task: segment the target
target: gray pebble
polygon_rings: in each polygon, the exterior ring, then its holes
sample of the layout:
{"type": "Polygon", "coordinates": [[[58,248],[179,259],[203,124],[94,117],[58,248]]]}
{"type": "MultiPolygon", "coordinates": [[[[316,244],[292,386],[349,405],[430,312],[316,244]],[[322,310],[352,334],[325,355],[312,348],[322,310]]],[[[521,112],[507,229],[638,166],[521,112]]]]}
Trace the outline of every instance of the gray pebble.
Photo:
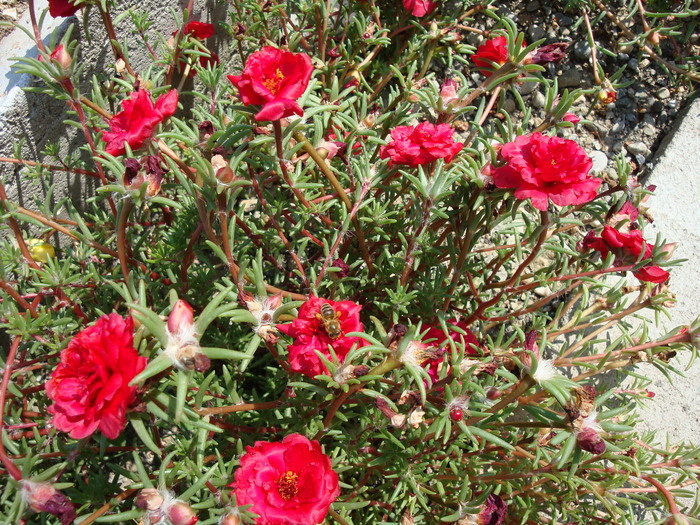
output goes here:
{"type": "Polygon", "coordinates": [[[582,74],[576,67],[572,67],[563,71],[557,78],[559,87],[561,88],[570,87],[577,87],[580,85],[582,78],[582,74]]]}
{"type": "Polygon", "coordinates": [[[626,62],[627,61],[630,59],[629,55],[626,53],[618,53],[617,57],[618,59],[618,60],[626,62]]]}
{"type": "Polygon", "coordinates": [[[631,70],[636,71],[639,69],[639,63],[637,59],[630,59],[628,63],[628,66],[631,70]]]}
{"type": "Polygon", "coordinates": [[[544,107],[546,102],[546,98],[544,94],[543,94],[539,91],[537,91],[533,94],[532,99],[532,105],[537,108],[542,108],[544,107]]]}
{"type": "Polygon", "coordinates": [[[652,136],[656,135],[656,130],[654,126],[647,124],[642,127],[642,133],[647,136],[652,136]]]}
{"type": "Polygon", "coordinates": [[[526,5],[526,11],[531,12],[537,11],[540,7],[540,2],[536,0],[533,0],[526,5]]]}
{"type": "Polygon", "coordinates": [[[604,171],[607,166],[608,162],[608,158],[606,154],[601,151],[594,151],[590,153],[590,157],[593,162],[592,171],[595,173],[600,173],[604,171]]]}
{"type": "Polygon", "coordinates": [[[646,145],[642,142],[634,142],[625,145],[628,152],[633,155],[648,155],[650,151],[646,145]]]}
{"type": "Polygon", "coordinates": [[[544,37],[546,33],[544,29],[540,25],[534,24],[529,27],[528,31],[529,37],[531,41],[535,41],[540,39],[544,37]]]}
{"type": "Polygon", "coordinates": [[[660,114],[663,110],[664,106],[663,102],[656,100],[652,105],[650,109],[650,111],[654,114],[660,114]]]}
{"type": "Polygon", "coordinates": [[[623,122],[617,121],[612,127],[611,132],[614,134],[618,134],[623,132],[625,128],[625,124],[623,122]]]}
{"type": "Polygon", "coordinates": [[[665,87],[660,89],[656,92],[656,97],[661,100],[662,100],[666,99],[670,97],[670,91],[666,88],[665,87]]]}
{"type": "Polygon", "coordinates": [[[516,88],[521,95],[528,95],[535,91],[538,86],[538,82],[523,82],[516,87],[516,88]]]}
{"type": "Polygon", "coordinates": [[[646,164],[646,159],[644,155],[638,154],[636,156],[635,154],[635,159],[638,165],[642,166],[646,164]]]}
{"type": "Polygon", "coordinates": [[[558,24],[561,26],[567,27],[573,24],[574,20],[570,17],[560,13],[555,13],[554,17],[558,24]]]}
{"type": "Polygon", "coordinates": [[[505,100],[504,101],[501,107],[504,111],[508,113],[512,113],[515,110],[516,106],[515,101],[509,98],[505,100]]]}
{"type": "Polygon", "coordinates": [[[581,60],[587,60],[591,55],[591,48],[586,41],[577,41],[573,46],[574,55],[581,60]]]}

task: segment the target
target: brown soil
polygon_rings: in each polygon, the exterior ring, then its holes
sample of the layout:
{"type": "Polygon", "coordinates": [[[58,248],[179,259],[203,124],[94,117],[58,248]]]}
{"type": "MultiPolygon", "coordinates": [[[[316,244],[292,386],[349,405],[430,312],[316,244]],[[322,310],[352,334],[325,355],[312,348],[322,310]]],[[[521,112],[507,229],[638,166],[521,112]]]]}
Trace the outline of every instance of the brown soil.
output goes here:
{"type": "Polygon", "coordinates": [[[0,0],[0,20],[3,24],[0,27],[0,40],[14,29],[14,25],[5,25],[5,23],[13,24],[19,21],[27,7],[27,3],[26,0],[0,0]]]}

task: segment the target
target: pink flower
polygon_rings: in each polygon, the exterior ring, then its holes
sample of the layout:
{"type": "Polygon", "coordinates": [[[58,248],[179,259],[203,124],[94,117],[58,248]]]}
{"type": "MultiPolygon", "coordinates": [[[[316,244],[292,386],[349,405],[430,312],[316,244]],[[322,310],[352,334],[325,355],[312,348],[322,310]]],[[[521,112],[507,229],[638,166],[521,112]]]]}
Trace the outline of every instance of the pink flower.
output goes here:
{"type": "Polygon", "coordinates": [[[406,10],[410,12],[413,16],[420,17],[431,14],[437,7],[438,3],[430,0],[403,0],[403,5],[406,10]]]}
{"type": "Polygon", "coordinates": [[[415,126],[400,126],[391,130],[392,141],[380,148],[380,156],[383,160],[389,157],[391,165],[400,164],[415,167],[429,163],[443,157],[448,164],[462,150],[463,145],[452,138],[454,131],[448,124],[442,124],[434,125],[428,122],[424,122],[415,126]]]}
{"type": "Polygon", "coordinates": [[[262,109],[254,117],[259,121],[276,121],[294,114],[302,116],[303,111],[296,101],[304,92],[308,85],[313,69],[310,57],[303,53],[296,54],[278,49],[271,46],[266,46],[260,51],[253,53],[248,59],[241,76],[229,75],[229,79],[238,90],[242,101],[244,105],[262,105],[262,109]]]}
{"type": "MultiPolygon", "coordinates": [[[[584,249],[593,249],[600,252],[604,259],[612,252],[615,256],[614,267],[633,265],[641,258],[646,259],[650,257],[654,247],[646,243],[640,230],[632,230],[628,233],[621,232],[610,226],[605,225],[600,237],[591,232],[587,235],[582,244],[584,249]]],[[[652,266],[648,264],[633,272],[633,275],[642,281],[656,283],[663,283],[669,278],[670,274],[658,266],[652,266]]]]}
{"type": "Polygon", "coordinates": [[[57,429],[68,433],[73,439],[81,439],[89,436],[99,429],[108,439],[115,439],[125,426],[127,409],[136,400],[136,387],[129,386],[130,381],[145,368],[147,359],[139,355],[133,345],[133,322],[131,318],[124,319],[116,313],[102,316],[94,325],[79,332],[61,353],[61,361],[46,384],[47,395],[55,403],[47,409],[53,414],[53,424],[57,429]]]}
{"type": "Polygon", "coordinates": [[[562,118],[562,121],[569,122],[575,125],[576,124],[582,120],[578,116],[572,113],[571,113],[566,112],[562,118]]]}
{"type": "Polygon", "coordinates": [[[334,301],[312,296],[300,307],[298,317],[290,324],[277,324],[277,330],[293,338],[294,342],[288,346],[289,362],[293,371],[301,373],[310,377],[327,373],[326,367],[316,354],[316,350],[330,359],[329,344],[332,348],[341,363],[347,354],[355,344],[361,347],[368,344],[365,340],[359,337],[345,335],[350,332],[363,332],[363,327],[359,315],[362,307],[351,301],[334,301]]]}
{"type": "Polygon", "coordinates": [[[83,6],[81,5],[78,6],[74,5],[75,0],[49,0],[49,12],[52,17],[68,17],[73,15],[83,6]]]}
{"type": "Polygon", "coordinates": [[[592,161],[583,148],[571,140],[546,136],[538,133],[516,137],[515,141],[505,144],[499,152],[499,157],[506,163],[501,167],[493,170],[493,181],[498,188],[515,188],[515,197],[522,200],[530,198],[534,207],[542,211],[546,210],[548,198],[558,206],[581,204],[591,201],[596,195],[602,180],[589,175],[592,165],[592,161]]]}
{"type": "Polygon", "coordinates": [[[240,459],[240,468],[236,469],[232,486],[238,506],[253,504],[249,510],[260,516],[255,520],[256,525],[311,525],[321,523],[325,518],[331,505],[340,493],[338,476],[332,468],[330,457],[324,454],[318,441],[310,440],[299,434],[290,434],[280,442],[268,442],[258,441],[251,447],[247,447],[245,455],[240,459]]]}
{"type": "Polygon", "coordinates": [[[130,98],[121,102],[123,110],[112,117],[109,123],[111,131],[103,133],[102,139],[107,143],[105,152],[115,156],[122,155],[126,152],[125,145],[127,142],[132,150],[138,149],[148,140],[152,137],[156,126],[175,113],[177,109],[178,97],[177,89],[159,96],[154,106],[149,90],[139,89],[131,94],[130,98]]]}

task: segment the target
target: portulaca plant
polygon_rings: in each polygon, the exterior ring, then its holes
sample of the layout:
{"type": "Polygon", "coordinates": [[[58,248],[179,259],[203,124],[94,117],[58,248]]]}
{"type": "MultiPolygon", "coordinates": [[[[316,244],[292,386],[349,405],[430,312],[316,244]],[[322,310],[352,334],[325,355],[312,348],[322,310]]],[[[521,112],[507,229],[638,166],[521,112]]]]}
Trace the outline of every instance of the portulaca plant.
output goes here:
{"type": "Polygon", "coordinates": [[[154,14],[121,9],[114,0],[49,0],[49,17],[66,17],[107,41],[115,58],[108,74],[82,68],[74,32],[43,44],[42,16],[29,0],[39,58],[18,58],[16,69],[42,79],[40,91],[64,101],[84,142],[73,152],[37,163],[21,158],[4,160],[22,164],[22,177],[37,179],[52,196],[51,172],[96,180],[97,193],[84,203],[63,199],[20,206],[0,187],[2,206],[2,327],[9,339],[0,386],[0,458],[5,476],[0,512],[5,523],[257,524],[261,525],[376,524],[700,523],[694,498],[700,454],[694,445],[662,446],[636,429],[635,405],[653,395],[633,365],[644,360],[670,371],[674,354],[697,352],[700,324],[678,328],[655,340],[635,317],[640,312],[664,312],[674,291],[672,245],[643,236],[649,190],[640,185],[622,156],[614,175],[595,172],[588,151],[564,134],[583,118],[569,110],[581,96],[594,107],[615,97],[612,80],[589,90],[560,90],[543,65],[567,59],[567,42],[526,42],[516,25],[483,2],[228,1],[226,18],[213,20],[191,2],[175,15],[176,33],[148,37],[154,14]],[[546,93],[545,116],[537,126],[518,89],[524,82],[537,82],[546,93]],[[134,67],[125,39],[135,33],[149,65],[134,67]],[[469,31],[482,34],[478,47],[463,40],[469,31]],[[487,33],[469,25],[476,20],[492,29],[487,33]],[[612,372],[627,382],[601,380],[612,372]]]}

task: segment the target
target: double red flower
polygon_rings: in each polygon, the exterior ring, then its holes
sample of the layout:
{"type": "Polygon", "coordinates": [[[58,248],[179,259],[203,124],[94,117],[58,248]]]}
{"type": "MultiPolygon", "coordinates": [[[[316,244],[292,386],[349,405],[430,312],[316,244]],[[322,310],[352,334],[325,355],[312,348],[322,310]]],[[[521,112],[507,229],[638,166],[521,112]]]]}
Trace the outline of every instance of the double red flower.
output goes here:
{"type": "Polygon", "coordinates": [[[543,211],[547,209],[548,198],[558,206],[582,204],[591,201],[596,195],[602,179],[589,175],[592,165],[592,161],[583,148],[571,140],[546,136],[538,133],[516,137],[515,141],[506,144],[500,149],[499,156],[506,164],[492,171],[493,181],[497,187],[515,189],[514,196],[522,200],[529,198],[535,208],[543,211]]]}
{"type": "Polygon", "coordinates": [[[74,15],[83,5],[78,6],[74,5],[73,0],[49,0],[49,15],[55,18],[58,17],[68,17],[74,15]]]}
{"type": "MultiPolygon", "coordinates": [[[[583,241],[583,247],[601,252],[602,257],[606,258],[610,252],[615,255],[614,267],[635,265],[638,260],[650,258],[654,247],[646,243],[640,230],[636,229],[626,233],[606,225],[599,238],[591,231],[583,241]]],[[[633,272],[633,275],[643,282],[662,283],[669,279],[670,273],[658,266],[652,266],[648,264],[633,272]]]]}
{"type": "Polygon", "coordinates": [[[345,335],[351,332],[363,332],[363,327],[359,315],[362,307],[351,301],[334,301],[313,296],[300,307],[298,317],[290,324],[277,324],[277,330],[293,338],[294,342],[288,346],[289,361],[292,370],[311,377],[328,372],[326,366],[316,353],[318,351],[330,359],[331,355],[327,346],[332,347],[338,359],[342,362],[355,343],[359,346],[367,346],[367,341],[359,337],[345,335]],[[340,335],[334,338],[329,334],[324,322],[321,310],[324,303],[331,307],[339,324],[340,335]]]}
{"type": "Polygon", "coordinates": [[[130,381],[145,368],[147,359],[139,355],[133,345],[133,322],[131,318],[124,319],[116,313],[102,316],[94,325],[79,332],[61,353],[61,361],[45,386],[48,396],[55,403],[48,409],[53,415],[53,424],[57,429],[68,433],[73,439],[81,439],[89,436],[99,429],[109,439],[115,439],[125,426],[127,408],[136,400],[136,387],[129,386],[130,381]]]}
{"type": "Polygon", "coordinates": [[[150,92],[144,89],[139,89],[131,94],[130,98],[121,102],[123,110],[112,117],[109,123],[111,131],[103,133],[102,138],[106,143],[106,152],[115,156],[123,155],[126,151],[125,146],[127,142],[132,150],[140,148],[145,142],[151,138],[156,126],[175,113],[177,109],[178,97],[178,90],[172,90],[158,97],[157,102],[153,103],[150,92]]]}
{"type": "Polygon", "coordinates": [[[320,523],[324,520],[330,506],[340,494],[338,476],[332,468],[330,458],[322,452],[320,444],[299,434],[292,434],[287,436],[280,442],[273,443],[258,441],[251,447],[247,447],[245,455],[240,459],[240,467],[235,473],[232,488],[239,506],[252,504],[249,510],[259,515],[255,525],[312,525],[320,523]]]}
{"type": "Polygon", "coordinates": [[[308,85],[313,69],[310,57],[303,53],[296,54],[278,49],[271,46],[266,46],[260,51],[253,53],[248,59],[241,75],[229,75],[228,78],[239,91],[240,97],[244,105],[262,105],[261,109],[254,117],[259,121],[275,121],[295,114],[299,116],[303,116],[303,111],[296,101],[304,92],[308,85]]]}
{"type": "Polygon", "coordinates": [[[465,145],[455,141],[452,137],[455,131],[447,124],[434,125],[428,122],[424,122],[414,126],[400,126],[391,130],[392,141],[380,148],[380,157],[384,159],[389,158],[392,165],[400,164],[415,167],[429,163],[442,158],[449,164],[465,145]]]}

